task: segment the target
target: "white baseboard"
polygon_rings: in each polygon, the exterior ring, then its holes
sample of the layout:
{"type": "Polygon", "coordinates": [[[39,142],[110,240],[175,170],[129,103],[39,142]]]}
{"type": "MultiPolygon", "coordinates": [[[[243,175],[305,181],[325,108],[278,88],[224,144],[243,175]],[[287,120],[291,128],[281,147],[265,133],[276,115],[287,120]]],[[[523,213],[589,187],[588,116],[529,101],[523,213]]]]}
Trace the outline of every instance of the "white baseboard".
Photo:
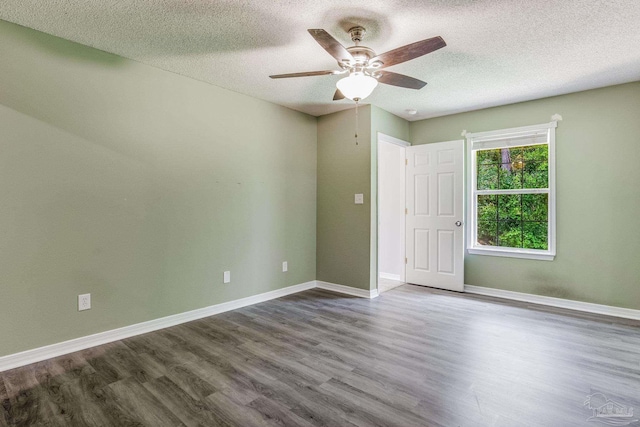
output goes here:
{"type": "Polygon", "coordinates": [[[565,299],[524,293],[470,285],[465,285],[465,292],[482,295],[543,305],[568,309],[585,312],[630,319],[640,320],[640,310],[630,309],[565,299]]]}
{"type": "Polygon", "coordinates": [[[378,290],[366,290],[332,283],[321,281],[316,281],[317,287],[318,288],[331,291],[349,295],[359,297],[371,299],[378,297],[378,290]]]}
{"type": "Polygon", "coordinates": [[[247,306],[281,297],[317,287],[316,281],[308,282],[264,293],[195,310],[177,314],[87,336],[9,355],[0,357],[0,372],[96,346],[169,327],[247,306]]]}
{"type": "MultiPolygon", "coordinates": [[[[367,290],[321,281],[312,281],[300,284],[248,297],[157,319],[58,343],[1,357],[0,358],[0,372],[96,346],[192,321],[303,291],[315,288],[323,289],[352,296],[371,299],[378,296],[377,290],[367,290]]],[[[520,301],[630,319],[640,320],[640,310],[636,310],[535,295],[503,290],[469,285],[465,285],[465,291],[470,293],[520,301]]]]}
{"type": "Polygon", "coordinates": [[[400,275],[393,274],[380,272],[379,275],[380,278],[391,280],[400,281],[402,280],[400,275]]]}

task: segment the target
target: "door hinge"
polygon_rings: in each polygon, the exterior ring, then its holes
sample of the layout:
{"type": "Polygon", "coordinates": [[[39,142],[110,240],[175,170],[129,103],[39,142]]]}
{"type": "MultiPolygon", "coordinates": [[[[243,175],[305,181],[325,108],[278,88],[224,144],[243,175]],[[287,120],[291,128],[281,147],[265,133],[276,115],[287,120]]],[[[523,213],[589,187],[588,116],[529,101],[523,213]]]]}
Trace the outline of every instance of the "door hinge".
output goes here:
{"type": "Polygon", "coordinates": [[[408,163],[408,159],[405,159],[405,164],[407,167],[408,163]]]}
{"type": "Polygon", "coordinates": [[[405,215],[408,215],[408,208],[405,208],[405,215]]]}
{"type": "Polygon", "coordinates": [[[408,264],[408,260],[405,256],[405,264],[408,264]]]}

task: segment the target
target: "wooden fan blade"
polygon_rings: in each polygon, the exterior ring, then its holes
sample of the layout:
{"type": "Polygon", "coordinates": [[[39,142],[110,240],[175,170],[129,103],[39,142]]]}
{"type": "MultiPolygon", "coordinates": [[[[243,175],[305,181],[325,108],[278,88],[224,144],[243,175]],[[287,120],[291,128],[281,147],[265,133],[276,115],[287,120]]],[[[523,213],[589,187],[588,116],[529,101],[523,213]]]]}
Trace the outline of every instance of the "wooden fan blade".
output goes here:
{"type": "Polygon", "coordinates": [[[332,56],[339,62],[343,62],[349,60],[355,62],[353,56],[348,52],[344,46],[339,43],[339,42],[323,29],[309,29],[308,31],[315,40],[332,56]]]}
{"type": "Polygon", "coordinates": [[[339,89],[336,89],[336,91],[333,98],[334,101],[344,99],[345,97],[339,89]]]}
{"type": "Polygon", "coordinates": [[[384,64],[379,68],[384,68],[414,59],[437,50],[446,46],[445,42],[440,36],[420,41],[407,45],[398,48],[381,54],[370,60],[370,62],[379,61],[384,64]]]}
{"type": "Polygon", "coordinates": [[[426,85],[427,83],[418,79],[408,76],[401,74],[391,72],[387,71],[378,71],[378,73],[382,75],[378,78],[378,82],[390,85],[407,88],[416,89],[420,89],[426,85]]]}
{"type": "Polygon", "coordinates": [[[270,78],[275,79],[283,78],[300,77],[312,76],[327,75],[335,74],[338,72],[330,70],[325,71],[303,72],[298,73],[294,73],[274,75],[269,76],[270,78]]]}

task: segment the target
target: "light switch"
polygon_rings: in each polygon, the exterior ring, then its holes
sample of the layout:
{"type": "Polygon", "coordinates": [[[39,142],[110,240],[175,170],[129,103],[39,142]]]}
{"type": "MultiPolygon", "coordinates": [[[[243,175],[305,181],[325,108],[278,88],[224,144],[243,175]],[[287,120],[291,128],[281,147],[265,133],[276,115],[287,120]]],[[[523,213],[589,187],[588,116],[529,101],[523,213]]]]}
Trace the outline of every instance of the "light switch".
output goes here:
{"type": "Polygon", "coordinates": [[[362,194],[355,194],[355,204],[363,204],[364,202],[364,195],[362,194]]]}
{"type": "Polygon", "coordinates": [[[225,271],[223,275],[223,283],[230,283],[230,271],[225,271]]]}

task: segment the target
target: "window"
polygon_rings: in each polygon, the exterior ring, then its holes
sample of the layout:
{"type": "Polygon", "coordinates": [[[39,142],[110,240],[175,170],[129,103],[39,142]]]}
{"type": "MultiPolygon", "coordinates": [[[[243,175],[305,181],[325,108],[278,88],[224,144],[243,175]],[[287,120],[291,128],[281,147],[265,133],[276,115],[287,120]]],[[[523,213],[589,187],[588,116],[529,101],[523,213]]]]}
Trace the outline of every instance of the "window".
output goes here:
{"type": "Polygon", "coordinates": [[[471,168],[470,178],[469,227],[468,253],[473,254],[551,260],[555,257],[555,135],[556,121],[546,124],[487,132],[466,134],[471,168]]]}

